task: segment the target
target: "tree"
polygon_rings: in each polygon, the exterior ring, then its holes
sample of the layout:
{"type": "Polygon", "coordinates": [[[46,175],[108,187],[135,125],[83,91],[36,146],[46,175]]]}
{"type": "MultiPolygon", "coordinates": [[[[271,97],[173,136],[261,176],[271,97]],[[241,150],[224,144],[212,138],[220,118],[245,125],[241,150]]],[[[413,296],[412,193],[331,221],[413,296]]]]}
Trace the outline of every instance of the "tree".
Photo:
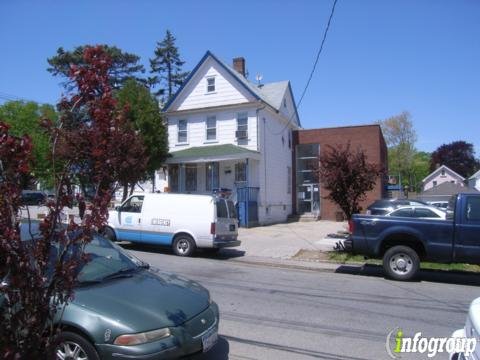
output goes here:
{"type": "MultiPolygon", "coordinates": [[[[146,166],[146,172],[144,177],[150,176],[154,179],[154,171],[158,170],[164,162],[168,155],[168,132],[157,101],[151,94],[147,87],[131,79],[129,79],[122,88],[116,94],[119,106],[126,107],[127,111],[127,117],[132,123],[133,128],[138,131],[142,138],[145,146],[148,159],[146,166]]],[[[136,183],[127,183],[124,178],[123,184],[124,188],[123,201],[126,198],[128,185],[132,186],[136,183]]],[[[132,181],[138,181],[138,177],[132,181]]]]}
{"type": "Polygon", "coordinates": [[[153,59],[150,59],[151,73],[155,75],[149,79],[149,84],[153,87],[157,87],[158,89],[155,93],[155,95],[161,97],[164,103],[170,99],[178,87],[180,87],[188,75],[188,72],[182,72],[182,67],[185,62],[181,60],[178,49],[175,45],[176,39],[168,29],[165,37],[162,42],[157,42],[157,46],[154,52],[155,55],[153,59]]]}
{"type": "Polygon", "coordinates": [[[418,192],[422,192],[422,180],[430,173],[429,169],[430,165],[431,154],[426,152],[416,152],[413,159],[412,169],[413,173],[413,180],[409,185],[414,186],[414,190],[418,192]]]}
{"type": "Polygon", "coordinates": [[[432,154],[430,164],[430,171],[433,171],[440,166],[444,165],[466,178],[474,174],[477,169],[480,168],[480,161],[476,159],[473,144],[462,141],[455,141],[448,144],[444,144],[437,148],[432,154]]]}
{"type": "Polygon", "coordinates": [[[327,146],[320,158],[320,165],[319,170],[320,180],[324,188],[329,191],[327,198],[336,203],[342,210],[349,220],[353,214],[358,213],[362,210],[359,204],[364,199],[367,192],[373,189],[383,170],[376,165],[367,162],[367,157],[364,151],[359,148],[352,152],[350,142],[345,146],[340,145],[337,147],[327,146]]]}
{"type": "Polygon", "coordinates": [[[414,157],[416,153],[415,144],[417,138],[413,125],[411,115],[405,111],[399,114],[378,122],[380,123],[388,149],[388,153],[389,173],[394,174],[400,174],[403,184],[414,185],[413,182],[414,175],[413,170],[414,157]]]}
{"type": "Polygon", "coordinates": [[[50,135],[56,199],[48,202],[48,214],[40,226],[41,238],[31,237],[30,241],[21,241],[18,214],[20,203],[21,186],[20,179],[24,174],[28,174],[32,146],[30,137],[16,137],[8,133],[8,125],[0,122],[0,271],[2,275],[8,274],[8,281],[1,284],[3,293],[0,334],[0,347],[3,359],[50,359],[60,329],[54,320],[62,316],[62,310],[72,298],[79,265],[89,260],[82,250],[92,238],[94,231],[100,231],[106,223],[108,208],[116,175],[124,165],[126,156],[125,150],[136,140],[136,132],[122,125],[127,124],[125,112],[117,107],[117,103],[113,96],[108,74],[112,62],[101,47],[86,47],[84,53],[84,65],[72,67],[71,76],[80,92],[67,99],[63,99],[59,105],[61,115],[58,125],[49,119],[43,119],[42,124],[50,135]],[[71,220],[64,228],[59,225],[63,208],[72,206],[73,198],[72,183],[80,165],[88,164],[89,175],[95,184],[95,194],[80,225],[71,220]],[[72,127],[68,125],[77,106],[87,109],[89,120],[72,127]],[[55,165],[58,160],[63,165],[60,172],[55,165]],[[58,250],[57,254],[51,252],[52,246],[58,250]]]}
{"type": "MultiPolygon", "coordinates": [[[[110,84],[113,88],[119,88],[127,79],[134,78],[138,81],[145,81],[139,76],[145,71],[143,65],[139,63],[140,57],[134,54],[125,52],[115,46],[103,45],[99,46],[107,53],[111,60],[111,65],[108,72],[110,84]]],[[[57,49],[57,54],[47,60],[50,66],[47,70],[55,76],[63,77],[66,81],[61,84],[70,92],[75,87],[75,83],[70,76],[70,70],[72,65],[79,66],[85,66],[84,56],[84,52],[87,46],[79,46],[70,51],[66,51],[61,47],[57,49]]]]}
{"type": "MultiPolygon", "coordinates": [[[[9,132],[11,135],[18,136],[28,135],[32,140],[33,146],[33,154],[31,167],[31,171],[28,175],[32,177],[32,181],[39,181],[45,187],[50,188],[53,184],[51,165],[49,155],[50,151],[49,146],[49,137],[40,125],[40,119],[44,117],[51,118],[55,123],[57,120],[57,114],[53,106],[49,105],[40,105],[34,102],[10,101],[0,106],[0,118],[9,125],[9,132]]],[[[24,184],[25,188],[29,184],[24,184]]]]}

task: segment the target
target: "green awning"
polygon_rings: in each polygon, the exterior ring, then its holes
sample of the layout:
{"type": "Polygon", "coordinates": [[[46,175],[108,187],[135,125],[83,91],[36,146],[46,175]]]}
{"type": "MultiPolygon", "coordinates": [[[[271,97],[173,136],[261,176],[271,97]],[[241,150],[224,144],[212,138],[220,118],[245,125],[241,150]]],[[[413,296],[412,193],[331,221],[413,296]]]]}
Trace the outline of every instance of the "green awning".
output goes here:
{"type": "Polygon", "coordinates": [[[171,156],[167,159],[167,164],[188,163],[197,163],[217,161],[223,161],[249,159],[260,160],[260,152],[250,150],[242,147],[231,144],[223,144],[221,145],[216,145],[196,147],[191,147],[183,150],[175,151],[170,153],[171,156]]]}

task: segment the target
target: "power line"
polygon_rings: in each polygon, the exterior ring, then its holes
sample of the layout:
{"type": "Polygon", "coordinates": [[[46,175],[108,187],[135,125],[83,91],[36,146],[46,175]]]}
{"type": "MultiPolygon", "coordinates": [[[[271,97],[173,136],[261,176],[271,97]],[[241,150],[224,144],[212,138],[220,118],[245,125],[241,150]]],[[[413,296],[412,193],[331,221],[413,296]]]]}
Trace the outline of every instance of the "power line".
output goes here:
{"type": "MultiPolygon", "coordinates": [[[[306,84],[304,88],[301,96],[296,106],[298,111],[312,79],[318,63],[321,54],[324,46],[334,13],[336,5],[338,0],[334,0],[329,18],[325,29],[321,43],[314,62],[313,66],[306,84]]],[[[280,132],[271,134],[275,135],[281,135],[290,124],[293,119],[295,112],[293,112],[287,123],[280,132]]]]}
{"type": "Polygon", "coordinates": [[[0,92],[0,98],[1,100],[10,101],[17,101],[30,102],[34,102],[41,105],[47,105],[49,104],[29,99],[24,98],[14,95],[3,92],[0,92]]]}

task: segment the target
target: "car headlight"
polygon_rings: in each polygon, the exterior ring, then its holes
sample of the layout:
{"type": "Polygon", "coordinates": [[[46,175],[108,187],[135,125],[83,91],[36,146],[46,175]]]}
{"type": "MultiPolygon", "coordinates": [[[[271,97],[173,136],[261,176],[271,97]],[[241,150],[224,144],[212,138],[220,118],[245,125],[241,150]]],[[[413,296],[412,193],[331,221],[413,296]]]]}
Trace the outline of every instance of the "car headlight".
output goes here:
{"type": "Polygon", "coordinates": [[[171,336],[171,332],[170,332],[169,328],[162,328],[164,329],[159,329],[147,332],[132,334],[127,334],[121,335],[116,338],[114,342],[115,345],[128,346],[137,345],[155,341],[171,336]]]}

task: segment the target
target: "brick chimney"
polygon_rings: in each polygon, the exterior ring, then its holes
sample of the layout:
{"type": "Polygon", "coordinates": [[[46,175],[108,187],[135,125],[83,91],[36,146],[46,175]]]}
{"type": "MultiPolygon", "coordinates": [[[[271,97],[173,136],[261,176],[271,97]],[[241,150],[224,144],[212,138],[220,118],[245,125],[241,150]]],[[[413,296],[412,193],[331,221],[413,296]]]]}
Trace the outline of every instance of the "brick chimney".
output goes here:
{"type": "Polygon", "coordinates": [[[233,59],[233,68],[239,73],[243,76],[245,77],[245,58],[241,57],[238,57],[233,59]]]}

